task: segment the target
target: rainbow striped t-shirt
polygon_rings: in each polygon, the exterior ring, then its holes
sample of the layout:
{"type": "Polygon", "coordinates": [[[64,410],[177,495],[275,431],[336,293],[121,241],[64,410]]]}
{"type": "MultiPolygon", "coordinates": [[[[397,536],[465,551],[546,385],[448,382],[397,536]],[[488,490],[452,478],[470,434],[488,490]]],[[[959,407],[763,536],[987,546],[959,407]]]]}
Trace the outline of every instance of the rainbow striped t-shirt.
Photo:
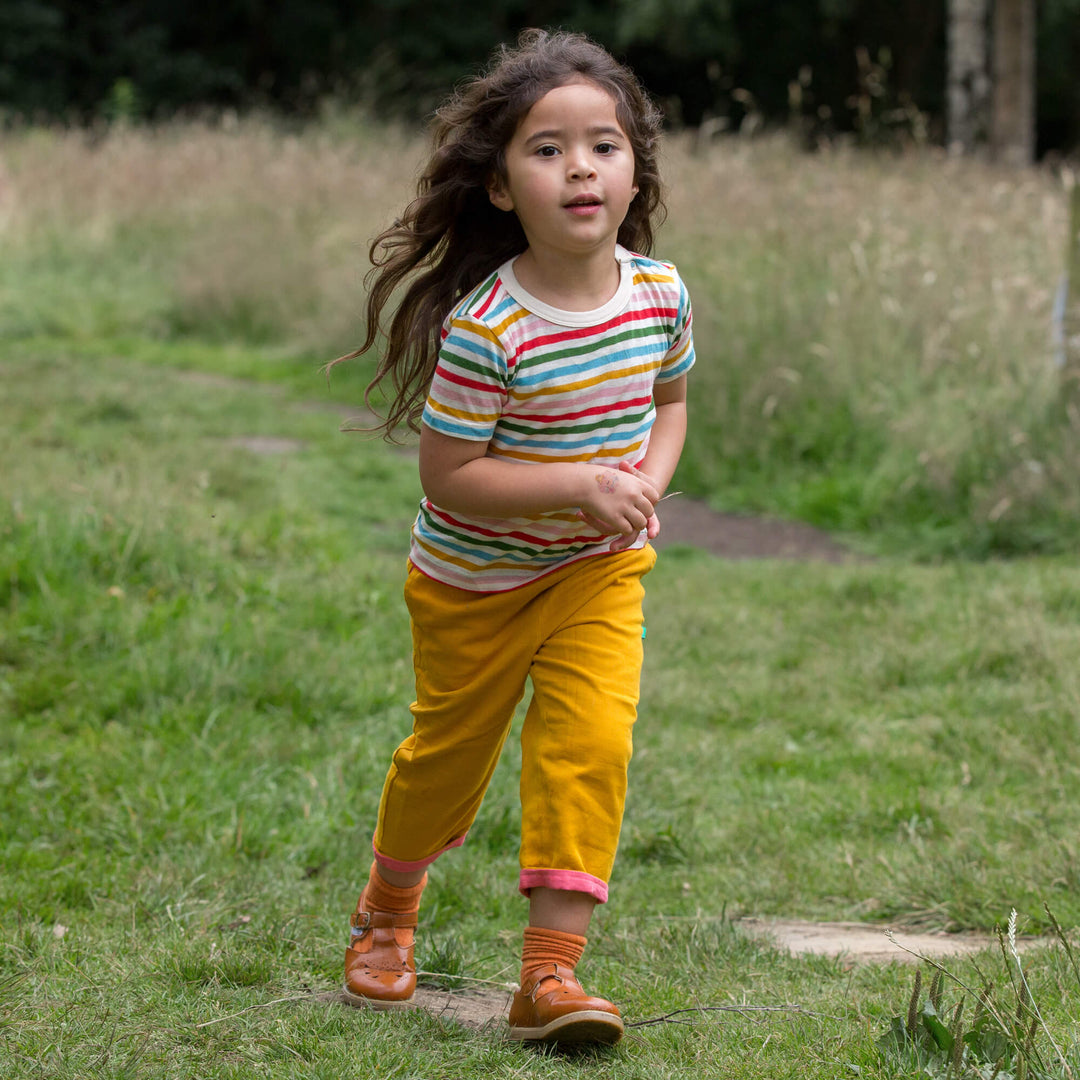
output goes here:
{"type": "MultiPolygon", "coordinates": [[[[587,312],[566,312],[542,303],[519,286],[510,259],[460,303],[445,321],[439,359],[423,414],[423,423],[446,436],[488,443],[487,454],[528,467],[531,463],[586,462],[617,468],[621,461],[637,464],[644,458],[655,416],[653,385],[683,376],[694,364],[689,295],[673,266],[616,248],[622,276],[616,294],[603,307],[587,312]]],[[[413,527],[410,559],[421,572],[446,584],[473,591],[494,592],[512,589],[576,560],[606,552],[612,538],[599,536],[576,517],[576,508],[519,518],[483,518],[448,512],[424,498],[413,527]]],[[[645,544],[644,532],[635,546],[645,544]]]]}

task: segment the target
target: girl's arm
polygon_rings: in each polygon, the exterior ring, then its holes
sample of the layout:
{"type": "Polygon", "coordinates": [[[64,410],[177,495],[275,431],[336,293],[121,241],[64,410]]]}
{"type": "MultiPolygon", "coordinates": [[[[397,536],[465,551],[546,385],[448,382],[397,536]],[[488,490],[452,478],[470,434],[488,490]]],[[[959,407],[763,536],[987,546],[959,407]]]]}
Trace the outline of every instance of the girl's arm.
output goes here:
{"type": "Polygon", "coordinates": [[[687,428],[686,400],[687,396],[687,378],[684,374],[678,379],[655,385],[653,394],[656,411],[656,416],[650,435],[649,446],[644,459],[638,464],[638,470],[651,480],[662,496],[670,482],[681,455],[687,428]]]}
{"type": "Polygon", "coordinates": [[[575,463],[519,464],[486,456],[487,443],[446,436],[424,425],[421,430],[419,470],[422,487],[429,500],[444,510],[482,517],[507,518],[580,508],[605,525],[607,532],[635,535],[646,527],[660,494],[650,476],[623,472],[601,466],[575,463]]]}

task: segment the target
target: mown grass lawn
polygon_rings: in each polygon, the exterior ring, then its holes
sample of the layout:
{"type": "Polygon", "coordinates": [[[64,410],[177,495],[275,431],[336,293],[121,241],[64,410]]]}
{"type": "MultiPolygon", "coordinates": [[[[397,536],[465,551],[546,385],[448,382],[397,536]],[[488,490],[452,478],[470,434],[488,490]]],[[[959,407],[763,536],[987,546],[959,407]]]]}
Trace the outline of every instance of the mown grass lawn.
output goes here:
{"type": "MultiPolygon", "coordinates": [[[[1080,570],[1068,559],[918,565],[888,558],[842,566],[772,562],[727,563],[687,548],[668,549],[649,581],[647,670],[628,812],[611,901],[596,917],[584,972],[590,986],[616,998],[632,1024],[691,1007],[725,1007],[635,1028],[614,1052],[564,1059],[510,1044],[498,1026],[476,1032],[426,1015],[376,1016],[335,1004],[347,913],[368,866],[370,832],[387,757],[408,723],[408,627],[400,597],[407,532],[418,492],[412,453],[338,431],[356,382],[324,383],[312,363],[264,384],[194,371],[190,351],[140,360],[29,348],[3,349],[0,430],[4,496],[0,520],[0,934],[0,1058],[5,1076],[93,1077],[846,1076],[914,1075],[874,1049],[893,1016],[906,1010],[911,970],[783,955],[741,932],[738,914],[872,920],[897,925],[992,929],[1017,908],[1023,929],[1046,930],[1045,902],[1067,929],[1078,924],[1080,570]]],[[[440,862],[425,900],[420,966],[504,985],[514,978],[524,903],[516,894],[517,751],[512,738],[468,846],[440,862]]],[[[1075,1048],[1078,983],[1061,948],[1031,955],[1027,975],[1053,1038],[1075,1048]]],[[[977,966],[1006,994],[1011,970],[991,952],[977,966]]],[[[970,960],[951,967],[974,987],[982,981],[970,960]]]]}

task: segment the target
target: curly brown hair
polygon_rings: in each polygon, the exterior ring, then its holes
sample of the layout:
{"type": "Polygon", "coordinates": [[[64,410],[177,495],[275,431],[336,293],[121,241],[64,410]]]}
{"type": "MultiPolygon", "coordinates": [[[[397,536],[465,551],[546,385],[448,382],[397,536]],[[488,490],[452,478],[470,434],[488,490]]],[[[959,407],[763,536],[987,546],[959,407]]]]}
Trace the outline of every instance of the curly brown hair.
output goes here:
{"type": "Polygon", "coordinates": [[[655,231],[666,214],[657,160],[662,117],[632,72],[592,40],[578,33],[526,30],[514,47],[502,45],[486,71],[462,84],[436,112],[432,130],[433,149],[414,198],[394,224],[375,237],[368,252],[373,268],[367,273],[366,336],[360,347],[332,363],[355,358],[369,351],[383,331],[383,314],[400,285],[407,285],[385,331],[386,345],[364,399],[370,408],[373,393],[388,377],[392,388],[389,409],[376,428],[388,438],[403,421],[416,432],[438,357],[442,323],[454,304],[510,258],[526,249],[527,241],[516,216],[494,208],[488,196],[493,179],[506,179],[504,150],[527,112],[550,90],[577,80],[589,81],[612,95],[618,120],[633,147],[637,193],[618,232],[618,242],[630,251],[650,255],[655,231]]]}

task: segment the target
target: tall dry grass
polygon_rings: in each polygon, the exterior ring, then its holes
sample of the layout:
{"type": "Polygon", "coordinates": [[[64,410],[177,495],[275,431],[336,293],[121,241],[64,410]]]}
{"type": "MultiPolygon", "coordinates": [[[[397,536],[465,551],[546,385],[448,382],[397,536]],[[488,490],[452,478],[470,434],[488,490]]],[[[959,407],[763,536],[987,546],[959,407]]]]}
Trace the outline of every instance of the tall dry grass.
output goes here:
{"type": "MultiPolygon", "coordinates": [[[[1080,417],[1061,403],[1051,327],[1052,302],[1064,268],[1067,199],[1061,179],[1048,170],[1009,172],[927,151],[879,156],[841,147],[807,156],[781,137],[721,140],[709,145],[673,136],[665,152],[671,211],[658,253],[677,262],[693,291],[700,362],[694,377],[693,434],[679,482],[728,506],[772,510],[859,533],[899,528],[897,546],[972,553],[1060,549],[1076,541],[1080,509],[1080,417]]],[[[263,349],[331,358],[358,338],[367,244],[410,195],[425,148],[420,135],[375,125],[362,116],[337,113],[299,131],[264,118],[89,132],[29,129],[9,135],[0,152],[0,337],[108,338],[121,335],[253,342],[263,349]]]]}
{"type": "Polygon", "coordinates": [[[694,154],[688,145],[675,146],[668,160],[673,189],[671,222],[663,239],[695,288],[697,337],[706,362],[694,378],[707,391],[695,397],[696,417],[715,446],[690,448],[695,481],[705,491],[748,483],[750,503],[760,500],[760,484],[776,481],[793,512],[832,526],[864,530],[901,517],[929,537],[931,547],[1028,550],[1054,546],[1064,530],[1075,538],[1080,496],[1075,480],[1080,416],[1063,401],[1051,314],[1064,269],[1067,198],[1061,178],[1049,170],[1008,171],[932,152],[874,155],[842,147],[810,155],[795,153],[784,139],[720,142],[694,154]],[[963,533],[950,536],[958,518],[964,518],[963,533]]]}
{"type": "Polygon", "coordinates": [[[166,335],[187,334],[281,343],[318,352],[329,351],[355,338],[368,241],[412,182],[419,143],[396,130],[340,120],[294,132],[265,118],[225,123],[179,123],[153,128],[121,128],[102,133],[69,130],[34,130],[18,133],[3,149],[0,194],[0,238],[39,274],[49,254],[60,252],[76,277],[91,263],[105,276],[126,282],[132,275],[154,282],[152,295],[133,305],[127,329],[166,335]]]}

